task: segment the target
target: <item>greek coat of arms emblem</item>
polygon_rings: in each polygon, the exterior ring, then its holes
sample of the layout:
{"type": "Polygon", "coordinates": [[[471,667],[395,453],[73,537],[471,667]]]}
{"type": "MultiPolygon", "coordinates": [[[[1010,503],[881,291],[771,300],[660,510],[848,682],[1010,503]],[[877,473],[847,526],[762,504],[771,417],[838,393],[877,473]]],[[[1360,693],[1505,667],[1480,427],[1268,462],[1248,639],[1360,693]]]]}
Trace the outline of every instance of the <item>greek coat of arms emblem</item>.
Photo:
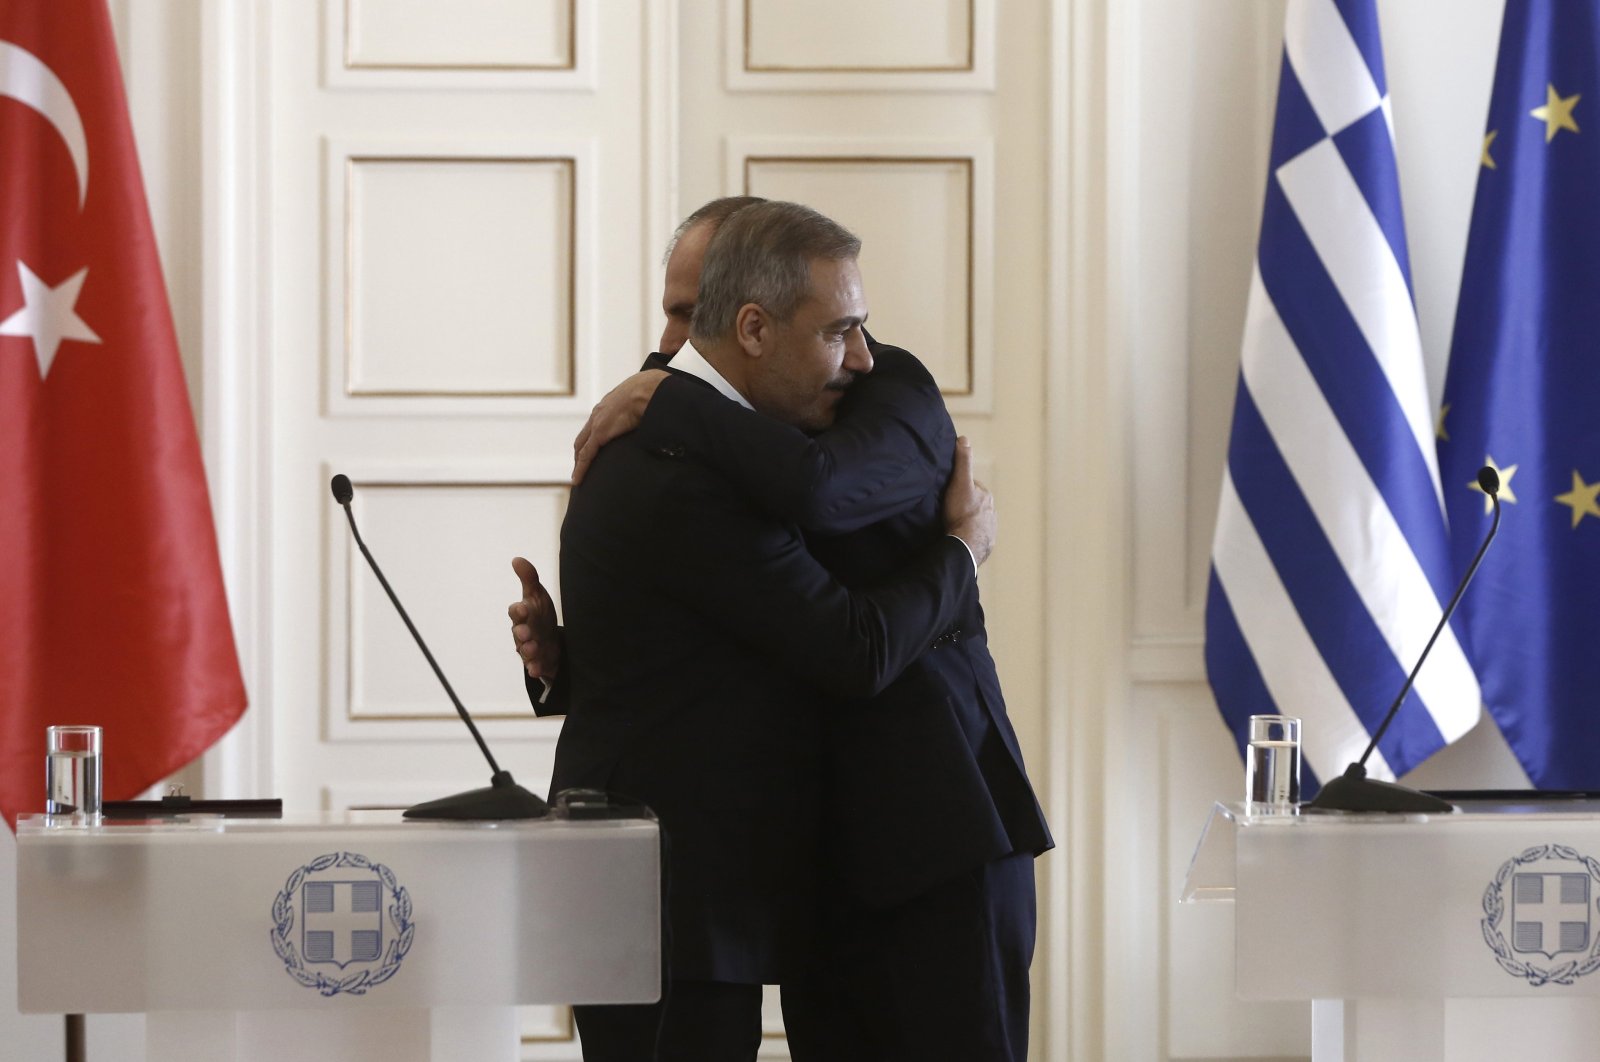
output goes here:
{"type": "Polygon", "coordinates": [[[272,945],[290,978],[324,996],[362,995],[396,975],[411,945],[415,929],[409,895],[389,868],[354,852],[324,853],[292,872],[272,904],[272,945]]]}
{"type": "Polygon", "coordinates": [[[1600,934],[1596,933],[1595,905],[1600,876],[1600,863],[1568,846],[1554,844],[1531,847],[1503,863],[1483,894],[1481,929],[1485,941],[1504,970],[1536,987],[1548,984],[1569,985],[1600,967],[1600,934]]]}

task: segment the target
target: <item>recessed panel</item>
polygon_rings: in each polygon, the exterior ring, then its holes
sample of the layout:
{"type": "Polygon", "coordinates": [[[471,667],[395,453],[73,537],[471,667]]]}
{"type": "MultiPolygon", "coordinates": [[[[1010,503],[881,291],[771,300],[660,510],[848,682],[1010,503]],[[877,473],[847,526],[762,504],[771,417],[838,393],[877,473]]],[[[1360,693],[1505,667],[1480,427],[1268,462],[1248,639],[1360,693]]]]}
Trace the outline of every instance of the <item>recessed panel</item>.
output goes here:
{"type": "Polygon", "coordinates": [[[574,0],[346,0],[345,63],[350,68],[431,69],[565,69],[573,67],[574,0]]]}
{"type": "Polygon", "coordinates": [[[974,0],[745,0],[745,69],[752,71],[825,71],[858,72],[967,71],[973,68],[974,0]]]}
{"type": "Polygon", "coordinates": [[[349,160],[346,286],[347,391],[352,395],[556,395],[572,393],[574,368],[574,162],[570,159],[466,158],[353,158],[349,160]]]}
{"type": "Polygon", "coordinates": [[[750,194],[805,203],[840,222],[862,238],[861,268],[870,314],[868,327],[876,339],[912,350],[929,368],[947,395],[971,394],[973,381],[973,349],[972,162],[965,158],[792,158],[752,157],[746,160],[746,188],[750,194]]]}
{"type": "MultiPolygon", "coordinates": [[[[531,559],[555,600],[559,602],[558,550],[568,488],[559,484],[358,484],[361,526],[368,544],[455,690],[476,718],[533,719],[510,633],[507,606],[522,595],[509,561],[517,554],[531,559]]],[[[346,540],[348,701],[333,708],[353,721],[454,719],[451,703],[352,541],[346,540]]]]}

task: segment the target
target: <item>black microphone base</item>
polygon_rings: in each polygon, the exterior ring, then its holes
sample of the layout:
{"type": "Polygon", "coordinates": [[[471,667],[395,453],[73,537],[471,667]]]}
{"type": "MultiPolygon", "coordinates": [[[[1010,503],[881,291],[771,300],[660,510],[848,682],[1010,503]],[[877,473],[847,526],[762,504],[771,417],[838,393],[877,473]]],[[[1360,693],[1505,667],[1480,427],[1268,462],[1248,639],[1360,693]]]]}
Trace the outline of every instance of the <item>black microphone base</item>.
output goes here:
{"type": "Polygon", "coordinates": [[[1325,783],[1315,799],[1305,806],[1311,810],[1386,813],[1437,813],[1454,812],[1455,806],[1444,800],[1399,784],[1368,777],[1360,763],[1352,763],[1342,776],[1325,783]]]}
{"type": "Polygon", "coordinates": [[[494,775],[490,786],[414,805],[403,813],[404,818],[423,820],[496,821],[543,818],[549,813],[548,804],[541,798],[514,782],[509,772],[501,771],[494,775]]]}

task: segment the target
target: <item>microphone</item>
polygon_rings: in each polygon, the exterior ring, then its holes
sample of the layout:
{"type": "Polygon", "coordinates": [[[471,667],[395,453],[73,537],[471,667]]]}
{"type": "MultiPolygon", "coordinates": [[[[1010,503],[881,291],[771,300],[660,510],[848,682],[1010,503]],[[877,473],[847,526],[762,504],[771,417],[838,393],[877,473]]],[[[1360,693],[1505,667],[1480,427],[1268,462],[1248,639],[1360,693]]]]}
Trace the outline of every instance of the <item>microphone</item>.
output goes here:
{"type": "Polygon", "coordinates": [[[1442,617],[1380,725],[1360,758],[1348,766],[1343,775],[1328,782],[1308,807],[1317,810],[1376,812],[1454,812],[1454,806],[1441,798],[1394,783],[1368,777],[1364,765],[1396,715],[1435,642],[1453,613],[1497,533],[1501,516],[1499,476],[1493,467],[1483,466],[1477,474],[1477,483],[1493,504],[1493,519],[1491,527],[1445,609],[1442,617]]]}
{"type": "Polygon", "coordinates": [[[448,681],[360,535],[350,505],[354,489],[347,476],[339,474],[332,477],[331,488],[336,502],[343,508],[356,543],[401,618],[488,762],[492,773],[490,786],[418,804],[403,812],[405,818],[431,820],[498,820],[538,818],[548,814],[548,806],[544,800],[514,782],[511,774],[499,767],[472,719],[448,681]]]}

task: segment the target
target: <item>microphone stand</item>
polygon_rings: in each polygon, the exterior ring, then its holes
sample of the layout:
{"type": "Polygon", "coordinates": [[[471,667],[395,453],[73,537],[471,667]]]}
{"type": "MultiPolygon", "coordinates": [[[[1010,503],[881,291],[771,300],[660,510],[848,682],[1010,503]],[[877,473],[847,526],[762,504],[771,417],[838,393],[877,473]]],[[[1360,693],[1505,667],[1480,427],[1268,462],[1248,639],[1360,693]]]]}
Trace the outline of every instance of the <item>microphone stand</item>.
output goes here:
{"type": "Polygon", "coordinates": [[[423,820],[506,820],[540,818],[548,813],[548,806],[544,800],[516,783],[510,773],[500,768],[472,719],[448,681],[360,535],[350,505],[354,490],[347,476],[334,475],[331,485],[335,500],[343,508],[356,543],[480,749],[492,770],[491,785],[415,805],[405,811],[402,817],[423,820]]]}
{"type": "Polygon", "coordinates": [[[1498,530],[1502,513],[1498,493],[1500,485],[1498,474],[1492,467],[1486,466],[1478,471],[1478,484],[1493,503],[1493,521],[1489,531],[1402,688],[1359,760],[1352,762],[1341,776],[1327,782],[1307,807],[1312,810],[1393,813],[1455,811],[1454,805],[1438,797],[1396,783],[1368,777],[1365,764],[1396,715],[1434,644],[1456,608],[1498,530]]]}

